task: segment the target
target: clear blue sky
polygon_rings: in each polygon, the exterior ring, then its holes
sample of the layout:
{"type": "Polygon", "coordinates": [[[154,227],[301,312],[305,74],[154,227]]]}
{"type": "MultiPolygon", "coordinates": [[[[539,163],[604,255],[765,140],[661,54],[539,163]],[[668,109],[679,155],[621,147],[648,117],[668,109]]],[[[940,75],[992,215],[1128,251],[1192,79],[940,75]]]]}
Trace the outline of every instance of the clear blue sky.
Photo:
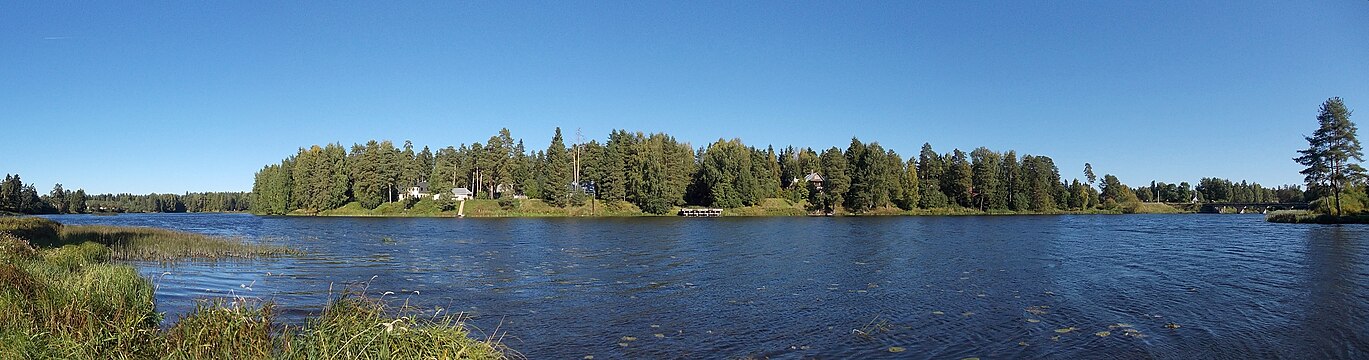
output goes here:
{"type": "Polygon", "coordinates": [[[0,11],[0,173],[18,173],[45,192],[55,183],[94,192],[250,191],[253,172],[310,144],[388,139],[438,147],[484,140],[506,126],[530,148],[545,148],[555,126],[602,140],[611,129],[669,133],[696,146],[735,136],[755,146],[845,147],[853,135],[912,156],[925,141],[941,152],[982,147],[1053,156],[1066,178],[1078,177],[1085,162],[1128,183],[1195,181],[1208,176],[1251,180],[1270,185],[1301,182],[1291,158],[1315,126],[1317,106],[1330,96],[1342,96],[1363,125],[1369,118],[1369,0],[1236,2],[1154,1],[835,2],[667,1],[493,3],[191,2],[7,2],[0,11]]]}

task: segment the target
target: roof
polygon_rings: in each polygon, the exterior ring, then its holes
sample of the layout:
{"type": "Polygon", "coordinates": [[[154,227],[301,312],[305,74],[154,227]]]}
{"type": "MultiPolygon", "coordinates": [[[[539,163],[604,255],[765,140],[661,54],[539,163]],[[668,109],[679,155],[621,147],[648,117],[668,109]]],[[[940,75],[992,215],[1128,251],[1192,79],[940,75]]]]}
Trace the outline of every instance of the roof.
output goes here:
{"type": "Polygon", "coordinates": [[[466,188],[462,187],[463,188],[456,188],[452,189],[452,193],[455,195],[471,195],[474,193],[473,192],[466,188]]]}
{"type": "Polygon", "coordinates": [[[811,182],[820,182],[824,181],[823,177],[820,175],[816,173],[811,173],[804,177],[805,182],[806,181],[811,182]]]}

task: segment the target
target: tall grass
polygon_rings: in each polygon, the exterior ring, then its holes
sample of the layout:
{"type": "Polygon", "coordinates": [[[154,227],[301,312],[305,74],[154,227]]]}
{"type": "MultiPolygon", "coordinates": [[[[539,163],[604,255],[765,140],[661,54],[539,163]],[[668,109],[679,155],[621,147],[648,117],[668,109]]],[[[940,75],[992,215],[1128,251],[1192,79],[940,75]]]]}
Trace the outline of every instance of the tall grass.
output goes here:
{"type": "Polygon", "coordinates": [[[65,226],[61,230],[62,243],[73,244],[92,242],[110,247],[112,258],[118,260],[140,260],[173,261],[187,258],[204,259],[273,257],[294,254],[298,251],[282,246],[275,246],[252,243],[240,238],[220,237],[156,228],[92,225],[65,226]]]}
{"type": "Polygon", "coordinates": [[[282,352],[283,358],[306,359],[333,358],[347,359],[366,358],[384,358],[403,353],[405,358],[443,359],[471,358],[478,359],[504,358],[506,350],[496,339],[476,340],[471,337],[460,316],[436,314],[424,316],[412,312],[398,311],[403,315],[395,317],[391,308],[383,300],[354,293],[346,293],[333,300],[321,314],[283,340],[283,346],[289,346],[282,352]]]}
{"type": "MultiPolygon", "coordinates": [[[[497,341],[472,339],[458,316],[422,316],[392,310],[382,300],[348,294],[332,300],[322,314],[298,327],[275,324],[272,303],[206,301],[167,329],[158,327],[163,315],[155,310],[153,285],[131,266],[111,264],[118,253],[100,242],[135,248],[147,248],[140,240],[178,244],[173,238],[187,238],[181,233],[142,229],[69,227],[62,231],[62,239],[87,241],[53,248],[34,249],[27,240],[6,232],[0,234],[0,359],[434,359],[503,359],[507,350],[497,341]]],[[[176,247],[157,246],[158,257],[179,252],[176,247]]],[[[202,244],[203,238],[189,243],[202,244]]],[[[226,250],[214,254],[234,253],[226,250]]]]}
{"type": "Polygon", "coordinates": [[[158,228],[94,225],[65,226],[55,221],[33,217],[0,217],[0,233],[7,233],[15,237],[25,239],[33,246],[40,247],[60,248],[66,245],[77,245],[89,242],[109,247],[109,258],[116,260],[140,260],[173,261],[192,258],[207,260],[230,258],[247,258],[270,257],[294,254],[298,252],[290,248],[253,243],[241,238],[220,237],[158,228]]]}
{"type": "Polygon", "coordinates": [[[12,261],[0,265],[0,301],[0,359],[74,359],[147,358],[155,353],[157,328],[161,316],[154,310],[152,285],[131,267],[107,264],[108,250],[97,244],[88,244],[37,251],[37,255],[26,259],[16,256],[8,256],[12,261]]]}
{"type": "Polygon", "coordinates": [[[0,233],[8,233],[31,242],[34,246],[60,246],[60,239],[59,235],[62,228],[62,224],[48,219],[33,217],[0,217],[0,233]]]}

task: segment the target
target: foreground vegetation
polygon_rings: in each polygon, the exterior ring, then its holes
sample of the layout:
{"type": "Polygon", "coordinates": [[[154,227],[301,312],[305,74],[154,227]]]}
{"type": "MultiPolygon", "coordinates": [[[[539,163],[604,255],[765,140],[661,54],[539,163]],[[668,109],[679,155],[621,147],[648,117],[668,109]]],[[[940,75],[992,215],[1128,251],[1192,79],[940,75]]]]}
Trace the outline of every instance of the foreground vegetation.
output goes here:
{"type": "Polygon", "coordinates": [[[213,251],[187,252],[177,249],[215,238],[158,229],[63,226],[49,220],[33,218],[0,218],[0,359],[256,359],[455,358],[506,359],[504,347],[493,340],[473,340],[458,315],[422,315],[407,308],[393,309],[384,301],[353,292],[333,298],[322,313],[300,325],[285,325],[275,322],[273,304],[240,299],[203,302],[167,329],[159,326],[164,315],[155,311],[153,284],[130,266],[111,263],[116,258],[224,257],[269,256],[288,253],[281,249],[229,241],[205,246],[213,251]],[[171,245],[155,245],[159,241],[168,241],[171,245]]]}

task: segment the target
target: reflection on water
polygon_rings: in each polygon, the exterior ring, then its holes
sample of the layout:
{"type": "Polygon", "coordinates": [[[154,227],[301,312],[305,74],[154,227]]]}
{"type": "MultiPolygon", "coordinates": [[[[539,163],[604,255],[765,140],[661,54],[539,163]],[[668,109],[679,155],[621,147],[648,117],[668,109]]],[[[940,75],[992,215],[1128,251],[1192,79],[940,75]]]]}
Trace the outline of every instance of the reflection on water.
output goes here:
{"type": "Polygon", "coordinates": [[[929,357],[1130,358],[1364,358],[1369,352],[1369,227],[1267,224],[1259,216],[1213,215],[818,218],[448,219],[293,218],[200,214],[180,215],[58,216],[61,222],[156,226],[274,241],[305,250],[303,257],[242,262],[135,265],[157,281],[159,307],[173,318],[193,307],[193,298],[240,296],[275,300],[289,322],[318,311],[331,292],[365,282],[367,291],[424,308],[467,312],[480,329],[507,331],[506,343],[532,358],[806,357],[875,358],[929,357]]]}

